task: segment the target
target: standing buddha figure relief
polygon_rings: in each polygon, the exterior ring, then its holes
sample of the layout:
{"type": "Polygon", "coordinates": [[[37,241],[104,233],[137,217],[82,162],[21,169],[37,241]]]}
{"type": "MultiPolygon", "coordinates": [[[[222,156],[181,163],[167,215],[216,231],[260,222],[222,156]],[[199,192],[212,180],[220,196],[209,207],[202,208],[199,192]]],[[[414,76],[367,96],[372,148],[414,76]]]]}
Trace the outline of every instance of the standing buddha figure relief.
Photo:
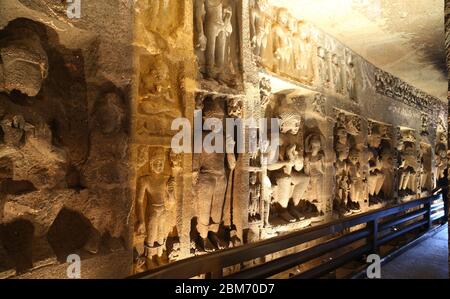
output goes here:
{"type": "Polygon", "coordinates": [[[138,226],[138,234],[145,235],[144,252],[144,256],[139,259],[137,263],[139,268],[146,264],[147,268],[154,268],[164,264],[163,255],[166,243],[166,239],[168,232],[168,228],[166,227],[167,215],[169,211],[174,208],[176,202],[175,195],[175,181],[173,177],[164,174],[166,162],[166,154],[164,148],[152,148],[150,155],[151,158],[149,162],[150,170],[149,174],[139,178],[137,182],[136,194],[136,199],[138,226]]]}
{"type": "Polygon", "coordinates": [[[249,191],[249,222],[257,222],[261,220],[261,216],[262,214],[261,209],[263,209],[263,207],[261,203],[261,185],[258,181],[258,176],[256,172],[250,172],[249,177],[249,184],[250,182],[249,191]]]}
{"type": "Polygon", "coordinates": [[[263,63],[266,52],[268,45],[269,38],[272,27],[270,19],[268,15],[269,9],[268,0],[254,0],[254,4],[251,8],[250,16],[251,20],[250,23],[251,41],[254,55],[258,57],[263,63]]]}
{"type": "Polygon", "coordinates": [[[290,31],[289,22],[290,16],[288,10],[284,8],[279,8],[277,12],[277,21],[273,27],[273,41],[274,65],[273,70],[275,73],[286,74],[288,75],[293,56],[292,35],[290,31]]]}
{"type": "Polygon", "coordinates": [[[336,157],[335,165],[336,177],[336,192],[335,197],[334,208],[339,214],[344,215],[349,211],[347,207],[348,203],[350,189],[349,182],[349,160],[348,162],[350,148],[349,144],[348,135],[345,129],[341,127],[336,130],[336,141],[335,145],[336,157]]]}
{"type": "Polygon", "coordinates": [[[310,28],[306,25],[304,21],[296,21],[296,30],[293,37],[293,56],[295,71],[294,69],[295,77],[297,78],[302,82],[308,84],[312,84],[314,79],[314,69],[312,57],[313,57],[313,47],[311,39],[311,32],[310,28]]]}
{"type": "Polygon", "coordinates": [[[206,73],[208,77],[217,79],[223,75],[227,56],[230,45],[229,38],[233,31],[232,21],[231,21],[233,13],[231,7],[229,6],[224,7],[224,0],[196,0],[195,3],[194,21],[195,25],[195,44],[196,48],[205,53],[206,67],[206,73]]]}
{"type": "Polygon", "coordinates": [[[367,179],[360,161],[360,153],[358,149],[352,148],[349,154],[349,171],[350,193],[350,198],[347,204],[347,206],[351,211],[358,212],[360,211],[361,202],[365,200],[365,194],[367,179]]]}
{"type": "MultiPolygon", "coordinates": [[[[220,226],[227,211],[224,211],[227,188],[228,184],[232,183],[227,177],[227,167],[232,172],[236,165],[236,158],[234,153],[226,153],[206,152],[204,149],[202,153],[194,155],[193,165],[194,181],[194,192],[196,196],[197,230],[200,237],[200,246],[203,251],[210,252],[226,248],[227,244],[218,234],[220,226]]],[[[203,113],[205,120],[215,118],[223,120],[225,116],[224,108],[217,99],[209,99],[205,100],[203,113]]],[[[203,141],[209,133],[214,133],[218,134],[222,133],[222,129],[216,126],[210,131],[203,132],[204,136],[203,141]]]]}
{"type": "Polygon", "coordinates": [[[385,179],[385,175],[383,171],[383,164],[381,154],[381,146],[382,138],[381,134],[379,130],[379,126],[374,126],[371,133],[368,137],[369,148],[368,150],[369,174],[368,183],[369,195],[369,199],[372,204],[376,204],[382,201],[379,195],[382,189],[385,179]]]}
{"type": "MultiPolygon", "coordinates": [[[[305,140],[305,147],[304,170],[305,174],[310,178],[309,185],[309,189],[306,198],[310,204],[315,204],[319,203],[322,199],[324,190],[323,189],[323,179],[325,172],[325,162],[324,145],[321,136],[317,133],[311,133],[305,140]]],[[[316,216],[319,211],[316,209],[310,209],[306,212],[312,212],[316,216]]]]}
{"type": "Polygon", "coordinates": [[[330,73],[329,58],[329,54],[328,50],[321,46],[317,48],[318,63],[318,67],[319,77],[321,82],[325,88],[329,88],[331,80],[330,73]]]}
{"type": "Polygon", "coordinates": [[[356,71],[354,62],[354,58],[350,55],[347,57],[346,66],[347,87],[347,91],[349,96],[353,101],[357,101],[356,82],[356,71]]]}
{"type": "Polygon", "coordinates": [[[333,54],[331,59],[332,65],[332,74],[335,91],[337,93],[343,94],[344,92],[344,79],[343,77],[341,63],[340,58],[337,54],[333,54]]]}
{"type": "Polygon", "coordinates": [[[399,170],[400,174],[399,181],[399,196],[415,195],[417,190],[417,175],[419,170],[418,155],[416,146],[415,142],[416,140],[414,136],[412,131],[407,131],[402,134],[402,139],[398,148],[400,155],[400,161],[399,170]]]}

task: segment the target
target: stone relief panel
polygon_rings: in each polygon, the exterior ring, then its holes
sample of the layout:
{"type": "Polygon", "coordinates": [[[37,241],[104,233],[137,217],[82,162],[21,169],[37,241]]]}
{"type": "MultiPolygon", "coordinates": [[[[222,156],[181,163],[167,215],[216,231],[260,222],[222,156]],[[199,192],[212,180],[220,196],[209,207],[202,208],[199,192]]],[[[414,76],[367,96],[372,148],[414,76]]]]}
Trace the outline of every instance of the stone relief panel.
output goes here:
{"type": "Polygon", "coordinates": [[[250,30],[253,53],[258,64],[277,74],[285,76],[308,85],[312,85],[315,80],[315,64],[314,59],[316,51],[316,47],[313,40],[313,32],[310,26],[303,21],[295,19],[286,8],[277,8],[268,6],[267,0],[252,0],[250,6],[250,30]]]}
{"type": "Polygon", "coordinates": [[[415,199],[420,192],[419,186],[420,182],[420,172],[421,162],[419,149],[417,143],[416,131],[406,128],[398,128],[398,137],[399,143],[397,148],[399,157],[399,178],[398,193],[401,200],[415,199]]]}
{"type": "Polygon", "coordinates": [[[140,56],[140,74],[136,122],[136,135],[135,139],[140,143],[144,143],[147,138],[152,137],[161,139],[171,137],[173,133],[171,126],[173,120],[183,115],[181,92],[179,88],[181,79],[179,78],[178,73],[170,70],[179,70],[181,67],[177,63],[171,62],[162,55],[157,55],[153,56],[147,55],[140,56]]]}
{"type": "Polygon", "coordinates": [[[169,149],[163,147],[143,146],[139,146],[137,150],[139,159],[137,164],[139,177],[137,178],[136,189],[136,219],[137,221],[134,241],[135,259],[135,272],[139,272],[155,268],[177,259],[180,247],[177,230],[176,213],[178,177],[182,168],[180,157],[171,152],[169,149]]]}
{"type": "Polygon", "coordinates": [[[369,177],[365,161],[366,153],[367,149],[362,134],[362,121],[360,117],[335,109],[336,119],[334,138],[336,156],[335,169],[336,173],[334,210],[344,216],[360,212],[364,209],[368,199],[368,179],[369,177]]]}
{"type": "Polygon", "coordinates": [[[239,62],[240,48],[239,44],[238,9],[237,2],[228,0],[194,0],[194,44],[201,73],[204,79],[209,79],[224,83],[233,88],[238,87],[240,74],[239,62]]]}
{"type": "Polygon", "coordinates": [[[214,152],[210,153],[206,151],[198,154],[194,154],[193,164],[194,180],[194,198],[195,214],[192,220],[191,236],[192,248],[191,254],[200,254],[239,245],[241,241],[238,237],[234,223],[232,211],[235,203],[233,194],[233,190],[235,181],[235,169],[237,161],[234,149],[236,143],[231,132],[221,131],[224,126],[225,117],[230,116],[226,111],[234,111],[233,106],[228,104],[235,102],[219,96],[205,94],[202,98],[202,113],[204,121],[213,118],[221,123],[219,126],[213,125],[207,130],[203,132],[203,140],[210,138],[215,134],[220,134],[214,141],[222,144],[222,153],[218,152],[214,152]]]}
{"type": "Polygon", "coordinates": [[[395,77],[392,75],[379,69],[376,69],[375,74],[375,86],[377,93],[381,94],[422,111],[429,113],[433,113],[444,108],[442,102],[409,85],[400,79],[395,77]]]}
{"type": "Polygon", "coordinates": [[[395,153],[393,145],[392,127],[388,125],[369,120],[368,141],[368,152],[369,174],[368,180],[369,198],[369,205],[374,205],[383,204],[392,200],[394,195],[393,193],[394,171],[394,157],[395,153]]]}
{"type": "Polygon", "coordinates": [[[440,187],[440,181],[445,178],[445,171],[448,164],[447,138],[447,132],[444,126],[438,126],[437,131],[437,137],[436,144],[434,152],[435,152],[435,173],[436,185],[440,187]]]}

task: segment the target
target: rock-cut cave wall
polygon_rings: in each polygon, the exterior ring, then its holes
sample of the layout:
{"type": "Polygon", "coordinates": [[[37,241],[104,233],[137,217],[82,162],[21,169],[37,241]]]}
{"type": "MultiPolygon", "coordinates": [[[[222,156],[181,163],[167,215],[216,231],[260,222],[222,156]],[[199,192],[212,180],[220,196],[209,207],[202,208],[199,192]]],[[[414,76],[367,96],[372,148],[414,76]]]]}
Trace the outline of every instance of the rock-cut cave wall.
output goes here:
{"type": "Polygon", "coordinates": [[[265,0],[195,0],[81,1],[81,18],[68,18],[66,1],[49,4],[43,0],[5,0],[0,5],[0,277],[67,277],[68,255],[80,255],[82,278],[124,277],[182,259],[269,238],[314,225],[429,195],[444,175],[447,162],[447,107],[438,100],[372,65],[345,46],[311,24],[295,19],[286,9],[270,6],[265,0]],[[186,119],[187,125],[204,127],[200,140],[215,132],[208,122],[212,117],[224,124],[226,119],[242,122],[242,126],[223,130],[222,143],[230,150],[225,153],[177,153],[171,146],[178,129],[173,127],[173,120],[186,119]],[[273,118],[280,127],[270,126],[266,134],[279,133],[281,145],[277,151],[263,142],[252,143],[263,132],[260,121],[273,118]],[[246,151],[239,151],[239,136],[243,136],[246,151]]]}

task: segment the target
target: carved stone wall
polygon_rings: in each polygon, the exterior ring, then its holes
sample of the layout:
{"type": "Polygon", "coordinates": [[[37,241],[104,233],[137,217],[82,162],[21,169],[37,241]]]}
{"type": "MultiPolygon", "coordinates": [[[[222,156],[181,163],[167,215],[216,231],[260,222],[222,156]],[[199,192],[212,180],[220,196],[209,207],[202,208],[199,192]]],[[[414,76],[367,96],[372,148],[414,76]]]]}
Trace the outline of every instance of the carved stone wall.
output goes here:
{"type": "Polygon", "coordinates": [[[163,0],[111,1],[83,6],[80,19],[68,19],[65,4],[50,4],[43,0],[27,1],[1,1],[0,10],[0,277],[66,277],[68,254],[79,254],[82,262],[82,277],[124,277],[182,259],[265,239],[326,222],[428,195],[445,175],[447,166],[448,116],[445,104],[371,64],[336,40],[307,22],[296,19],[286,9],[270,6],[267,0],[163,0]],[[178,154],[171,146],[179,128],[173,120],[185,120],[190,132],[201,132],[190,141],[192,152],[178,154]],[[227,149],[223,153],[195,151],[195,138],[227,149]],[[279,146],[259,138],[264,133],[279,135],[279,146]],[[238,123],[233,129],[224,126],[228,119],[238,123]],[[210,122],[212,118],[222,126],[220,130],[210,122]],[[262,120],[266,121],[268,131],[263,130],[262,120]],[[243,139],[245,151],[238,149],[243,139]]]}
{"type": "Polygon", "coordinates": [[[82,259],[83,277],[123,277],[131,273],[131,239],[129,218],[132,204],[129,185],[130,175],[129,151],[131,88],[133,69],[130,53],[132,40],[133,11],[120,1],[110,1],[107,6],[98,3],[83,7],[82,19],[68,19],[65,4],[61,2],[50,4],[46,1],[1,1],[0,8],[0,123],[0,277],[67,277],[67,256],[77,253],[82,259]]]}

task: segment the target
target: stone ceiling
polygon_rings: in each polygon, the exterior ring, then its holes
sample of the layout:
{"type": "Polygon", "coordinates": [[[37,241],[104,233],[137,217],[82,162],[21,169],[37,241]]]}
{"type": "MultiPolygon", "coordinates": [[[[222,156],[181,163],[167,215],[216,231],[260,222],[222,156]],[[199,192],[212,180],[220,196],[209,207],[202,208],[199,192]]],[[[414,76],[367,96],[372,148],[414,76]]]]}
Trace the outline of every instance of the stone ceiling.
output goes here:
{"type": "Polygon", "coordinates": [[[399,77],[405,81],[446,102],[448,85],[445,58],[444,0],[294,0],[270,0],[273,5],[287,7],[296,16],[310,22],[336,38],[375,65],[399,77]]]}

